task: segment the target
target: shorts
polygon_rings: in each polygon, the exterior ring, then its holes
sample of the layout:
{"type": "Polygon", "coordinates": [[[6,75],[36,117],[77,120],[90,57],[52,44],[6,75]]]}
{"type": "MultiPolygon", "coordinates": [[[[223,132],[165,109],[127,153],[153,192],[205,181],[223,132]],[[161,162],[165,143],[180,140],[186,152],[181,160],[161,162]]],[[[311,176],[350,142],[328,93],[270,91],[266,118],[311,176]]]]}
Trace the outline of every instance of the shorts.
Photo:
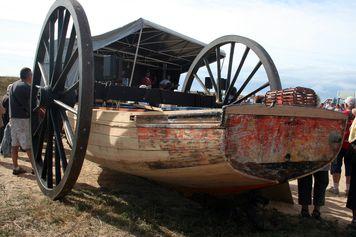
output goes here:
{"type": "Polygon", "coordinates": [[[350,176],[351,174],[351,167],[352,153],[352,149],[346,149],[342,148],[337,156],[337,158],[332,162],[331,167],[331,174],[341,174],[342,161],[344,158],[345,172],[345,176],[350,176]]]}
{"type": "Polygon", "coordinates": [[[11,146],[16,147],[14,146],[19,146],[24,150],[29,150],[30,148],[30,140],[29,123],[29,119],[13,118],[10,119],[11,131],[11,146]]]}

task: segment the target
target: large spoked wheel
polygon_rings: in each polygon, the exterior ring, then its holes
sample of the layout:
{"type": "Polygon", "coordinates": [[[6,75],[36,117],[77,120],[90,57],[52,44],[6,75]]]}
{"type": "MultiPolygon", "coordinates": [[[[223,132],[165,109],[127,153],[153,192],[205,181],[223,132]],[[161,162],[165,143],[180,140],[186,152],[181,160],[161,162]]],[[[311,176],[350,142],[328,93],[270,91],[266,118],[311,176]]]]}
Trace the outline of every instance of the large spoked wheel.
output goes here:
{"type": "Polygon", "coordinates": [[[218,106],[241,103],[247,100],[252,96],[267,90],[277,90],[281,89],[281,84],[278,72],[271,58],[265,49],[255,41],[244,37],[233,35],[228,35],[215,40],[205,47],[196,57],[187,73],[182,90],[184,92],[198,92],[209,95],[214,95],[218,106]],[[216,60],[216,64],[211,62],[216,60]]]}
{"type": "Polygon", "coordinates": [[[93,52],[90,29],[84,10],[76,0],[57,0],[50,9],[42,29],[37,49],[37,53],[34,64],[34,73],[31,91],[31,109],[30,122],[32,153],[31,162],[35,172],[39,186],[44,193],[52,199],[57,199],[62,197],[71,190],[79,175],[85,155],[89,137],[93,99],[93,85],[94,81],[93,68],[93,52]]]}

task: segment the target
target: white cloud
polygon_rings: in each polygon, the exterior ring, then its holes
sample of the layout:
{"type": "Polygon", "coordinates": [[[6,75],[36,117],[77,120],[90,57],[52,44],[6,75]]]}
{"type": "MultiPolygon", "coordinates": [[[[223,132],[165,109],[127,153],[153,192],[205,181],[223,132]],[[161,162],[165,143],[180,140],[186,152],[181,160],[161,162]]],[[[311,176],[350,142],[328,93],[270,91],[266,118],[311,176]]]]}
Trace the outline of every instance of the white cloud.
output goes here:
{"type": "MultiPolygon", "coordinates": [[[[356,22],[356,4],[352,1],[274,1],[270,0],[234,1],[230,0],[224,1],[211,0],[207,1],[199,1],[177,0],[169,1],[159,0],[143,1],[135,0],[127,1],[105,0],[98,1],[90,0],[81,0],[88,16],[93,35],[103,33],[118,27],[136,19],[142,17],[207,43],[220,36],[228,34],[236,34],[246,36],[255,40],[265,47],[272,57],[280,73],[283,84],[294,86],[299,85],[294,83],[301,82],[306,86],[318,85],[319,90],[324,92],[323,85],[328,88],[324,96],[333,96],[329,86],[334,83],[336,87],[351,87],[356,88],[356,43],[356,22]],[[345,86],[342,80],[348,81],[345,86]]],[[[31,59],[36,47],[37,38],[43,21],[52,2],[47,0],[22,1],[15,0],[11,1],[2,1],[0,9],[0,25],[1,35],[11,34],[13,36],[0,37],[0,54],[15,56],[22,56],[25,64],[32,63],[31,59]],[[13,22],[16,27],[4,29],[4,20],[13,22]],[[18,32],[23,32],[27,33],[23,39],[18,32]]],[[[13,71],[14,66],[4,69],[0,60],[1,69],[0,73],[17,74],[17,71],[13,71]]]]}

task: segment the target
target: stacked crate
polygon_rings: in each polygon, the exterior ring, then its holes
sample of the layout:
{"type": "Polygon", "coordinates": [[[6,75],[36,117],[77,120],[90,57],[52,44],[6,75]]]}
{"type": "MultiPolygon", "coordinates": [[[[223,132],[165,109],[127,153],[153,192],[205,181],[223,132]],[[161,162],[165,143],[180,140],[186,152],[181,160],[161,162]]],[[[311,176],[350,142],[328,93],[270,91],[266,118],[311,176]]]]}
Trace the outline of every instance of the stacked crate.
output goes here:
{"type": "Polygon", "coordinates": [[[265,96],[265,102],[266,106],[271,106],[272,104],[281,105],[305,106],[310,107],[315,107],[317,104],[317,96],[314,90],[307,88],[301,87],[297,87],[295,88],[289,88],[281,90],[271,91],[267,92],[265,96]]]}

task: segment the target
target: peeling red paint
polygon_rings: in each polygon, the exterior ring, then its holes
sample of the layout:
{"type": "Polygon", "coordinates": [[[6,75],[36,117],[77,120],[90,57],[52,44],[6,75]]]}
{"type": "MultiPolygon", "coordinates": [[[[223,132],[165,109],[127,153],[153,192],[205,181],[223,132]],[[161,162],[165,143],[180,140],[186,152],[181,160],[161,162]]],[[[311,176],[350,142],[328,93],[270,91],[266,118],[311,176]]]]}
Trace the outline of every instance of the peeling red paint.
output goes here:
{"type": "MultiPolygon", "coordinates": [[[[226,142],[226,156],[237,164],[251,163],[256,165],[291,162],[320,162],[325,165],[335,157],[341,144],[340,140],[336,144],[330,141],[330,137],[338,134],[341,138],[344,130],[344,120],[338,120],[315,118],[271,116],[251,115],[230,115],[227,119],[226,142]]],[[[249,172],[264,173],[257,170],[249,172]]]]}

